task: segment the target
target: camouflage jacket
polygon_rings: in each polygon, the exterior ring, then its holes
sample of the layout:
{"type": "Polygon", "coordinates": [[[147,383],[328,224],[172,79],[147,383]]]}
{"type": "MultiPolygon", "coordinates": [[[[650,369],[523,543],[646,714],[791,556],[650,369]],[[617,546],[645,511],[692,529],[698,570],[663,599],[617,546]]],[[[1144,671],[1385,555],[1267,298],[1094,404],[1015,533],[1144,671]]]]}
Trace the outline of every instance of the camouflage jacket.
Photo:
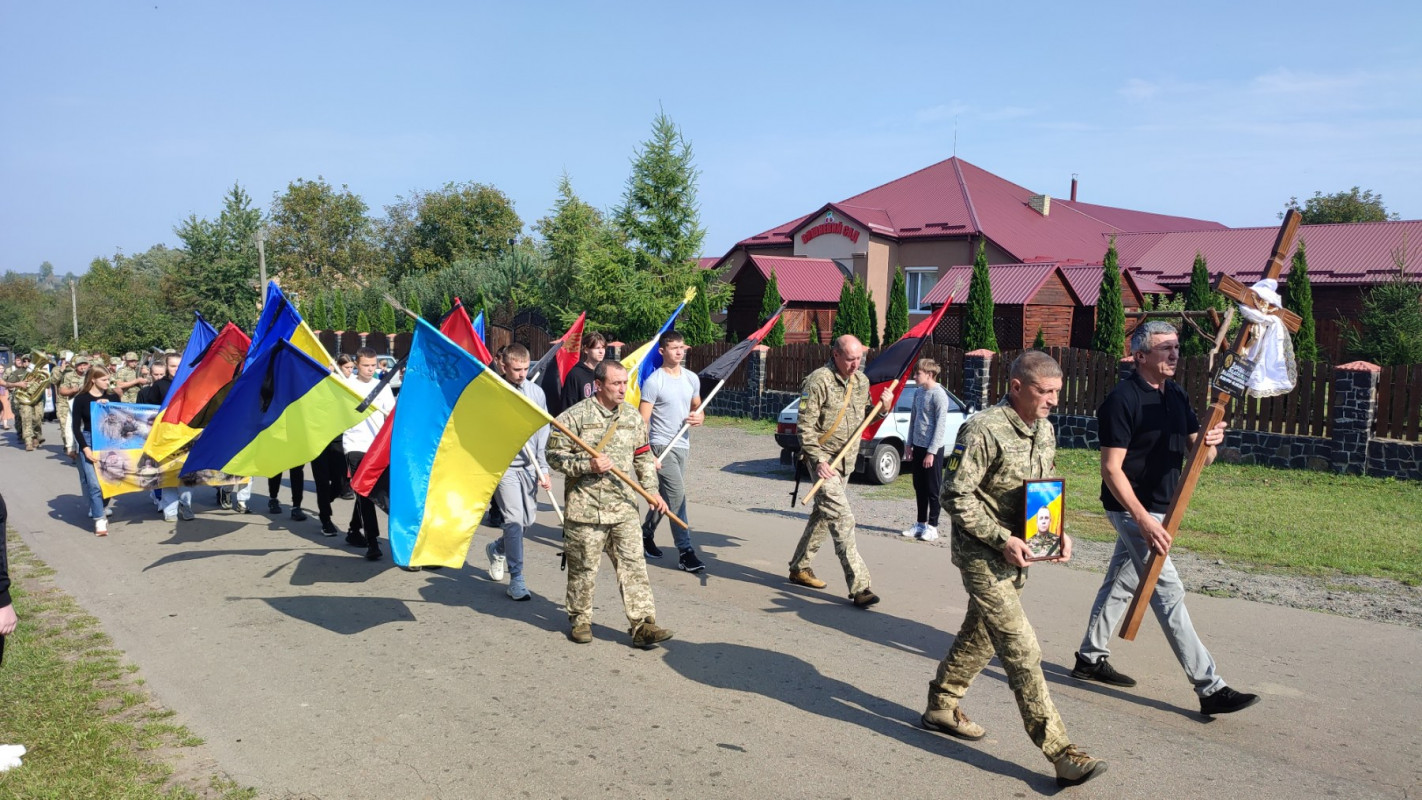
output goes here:
{"type": "MultiPolygon", "coordinates": [[[[49,376],[40,369],[33,369],[28,372],[17,367],[11,367],[0,379],[8,383],[29,383],[36,382],[48,384],[49,376]]],[[[27,405],[39,405],[43,400],[43,393],[35,394],[35,399],[27,405]]],[[[13,389],[10,394],[12,403],[18,403],[19,399],[14,393],[20,389],[13,389]]]]}
{"type": "MultiPolygon", "coordinates": [[[[803,381],[798,414],[798,428],[802,453],[812,473],[815,464],[831,461],[850,439],[864,419],[870,405],[869,397],[870,385],[868,377],[861,371],[854,372],[848,380],[840,377],[832,362],[810,373],[803,381]],[[835,422],[844,404],[846,393],[849,392],[849,404],[836,427],[835,422]],[[833,427],[833,433],[821,444],[820,439],[833,427]]],[[[841,472],[852,471],[856,462],[860,442],[856,440],[847,451],[840,467],[841,472]]]]}
{"type": "MultiPolygon", "coordinates": [[[[84,376],[71,366],[67,366],[59,376],[56,386],[61,389],[81,389],[84,381],[84,376]]],[[[73,396],[66,397],[60,396],[65,400],[72,400],[73,396]]]]}
{"type": "Polygon", "coordinates": [[[1020,417],[1004,397],[1000,403],[968,419],[958,433],[955,445],[945,464],[948,473],[942,492],[943,507],[952,517],[952,560],[959,567],[971,560],[992,559],[1005,563],[1001,551],[1007,540],[1023,521],[1023,483],[1028,479],[1054,477],[1055,442],[1053,425],[1045,418],[1030,425],[1020,417]]]}
{"type": "MultiPolygon", "coordinates": [[[[638,520],[638,495],[611,472],[599,474],[591,472],[591,456],[555,427],[549,438],[546,455],[551,468],[565,475],[565,516],[567,521],[606,524],[638,520]]],[[[594,396],[576,404],[559,415],[558,420],[590,446],[597,447],[613,420],[617,419],[617,427],[610,441],[598,449],[612,460],[615,467],[636,478],[644,489],[655,495],[658,487],[654,458],[650,450],[647,428],[639,413],[624,402],[614,411],[608,411],[594,396]]]]}
{"type": "MultiPolygon", "coordinates": [[[[113,380],[114,384],[125,383],[139,379],[139,374],[137,370],[124,366],[119,368],[115,371],[113,380]]],[[[131,403],[136,402],[140,388],[139,384],[120,391],[122,402],[131,403]]]]}

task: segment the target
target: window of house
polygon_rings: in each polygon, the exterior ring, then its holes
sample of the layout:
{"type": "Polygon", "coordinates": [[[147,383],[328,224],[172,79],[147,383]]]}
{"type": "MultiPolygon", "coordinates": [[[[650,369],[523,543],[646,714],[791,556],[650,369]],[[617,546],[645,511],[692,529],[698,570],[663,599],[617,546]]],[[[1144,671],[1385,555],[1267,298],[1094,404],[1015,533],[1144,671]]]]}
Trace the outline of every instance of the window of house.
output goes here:
{"type": "Polygon", "coordinates": [[[910,267],[905,269],[906,290],[909,312],[925,312],[931,310],[923,304],[923,300],[929,293],[935,284],[937,277],[937,269],[933,267],[910,267]]]}

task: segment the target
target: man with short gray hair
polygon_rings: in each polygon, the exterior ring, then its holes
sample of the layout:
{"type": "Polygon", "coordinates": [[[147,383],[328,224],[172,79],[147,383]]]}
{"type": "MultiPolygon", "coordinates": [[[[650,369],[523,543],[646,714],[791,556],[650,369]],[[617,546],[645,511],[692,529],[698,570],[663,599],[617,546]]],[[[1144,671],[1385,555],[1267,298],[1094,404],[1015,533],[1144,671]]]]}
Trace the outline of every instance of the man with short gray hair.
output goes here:
{"type": "MultiPolygon", "coordinates": [[[[1173,539],[1162,523],[1172,501],[1186,452],[1201,434],[1199,421],[1184,390],[1172,380],[1179,360],[1179,340],[1175,327],[1162,321],[1147,321],[1133,332],[1130,349],[1136,370],[1115,386],[1097,412],[1101,450],[1101,501],[1118,535],[1117,544],[1093,607],[1071,676],[1131,688],[1137,681],[1116,671],[1108,661],[1110,637],[1128,609],[1151,550],[1165,559],[1150,605],[1199,698],[1201,713],[1206,716],[1236,712],[1259,702],[1258,695],[1236,692],[1217,674],[1215,663],[1196,633],[1184,603],[1184,588],[1168,553],[1173,539]]],[[[1216,446],[1224,440],[1224,422],[1203,433],[1206,447],[1201,456],[1207,466],[1217,456],[1216,446]]]]}

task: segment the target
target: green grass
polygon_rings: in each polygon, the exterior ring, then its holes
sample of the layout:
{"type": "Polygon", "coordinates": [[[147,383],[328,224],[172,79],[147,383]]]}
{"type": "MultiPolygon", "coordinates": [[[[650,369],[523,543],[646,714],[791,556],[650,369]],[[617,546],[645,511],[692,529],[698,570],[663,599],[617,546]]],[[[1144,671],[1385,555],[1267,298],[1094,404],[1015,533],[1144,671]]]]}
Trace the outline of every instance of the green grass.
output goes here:
{"type": "Polygon", "coordinates": [[[776,428],[776,422],[773,418],[757,420],[747,418],[723,416],[706,416],[705,427],[718,428],[735,428],[751,434],[762,435],[774,435],[776,428]]]}
{"type": "MultiPolygon", "coordinates": [[[[1422,584],[1422,538],[1415,527],[1422,508],[1422,482],[1217,463],[1205,469],[1176,539],[1177,546],[1202,556],[1220,559],[1233,564],[1307,575],[1343,574],[1391,578],[1412,586],[1422,584]]],[[[1057,471],[1067,479],[1068,532],[1088,540],[1113,541],[1116,537],[1100,502],[1099,451],[1062,449],[1057,451],[1057,471]]],[[[913,499],[911,480],[905,475],[891,484],[868,492],[872,499],[913,499]]]]}
{"type": "Polygon", "coordinates": [[[6,644],[5,661],[0,674],[0,743],[22,743],[28,748],[21,767],[0,774],[0,797],[64,800],[90,798],[131,800],[205,798],[245,800],[257,795],[220,776],[177,778],[171,765],[177,748],[199,746],[203,741],[182,726],[167,721],[174,713],[158,706],[132,675],[136,668],[125,664],[96,620],[43,578],[53,573],[11,537],[12,596],[21,622],[6,644]]]}

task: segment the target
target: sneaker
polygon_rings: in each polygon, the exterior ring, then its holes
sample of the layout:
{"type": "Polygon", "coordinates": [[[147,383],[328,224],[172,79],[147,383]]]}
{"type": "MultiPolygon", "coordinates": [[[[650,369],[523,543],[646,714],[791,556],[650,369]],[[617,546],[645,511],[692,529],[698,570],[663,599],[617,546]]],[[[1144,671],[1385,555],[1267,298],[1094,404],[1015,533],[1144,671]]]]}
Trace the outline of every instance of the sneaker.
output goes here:
{"type": "Polygon", "coordinates": [[[925,541],[935,541],[940,537],[936,526],[930,525],[925,525],[919,537],[920,540],[925,541]]]}
{"type": "Polygon", "coordinates": [[[275,498],[270,498],[268,504],[268,509],[270,514],[277,515],[281,513],[282,509],[279,501],[275,498]]]}
{"type": "Polygon", "coordinates": [[[191,521],[195,519],[195,515],[190,506],[180,503],[178,511],[178,514],[181,519],[185,521],[191,521]]]}
{"type": "Polygon", "coordinates": [[[102,517],[94,521],[95,535],[100,537],[104,537],[108,535],[108,530],[107,519],[102,517]]]}
{"type": "Polygon", "coordinates": [[[689,549],[680,551],[678,566],[681,570],[693,573],[699,572],[705,570],[705,565],[697,556],[694,550],[689,549]]]}
{"type": "Polygon", "coordinates": [[[217,500],[219,507],[225,510],[232,510],[232,496],[230,491],[222,488],[217,488],[217,500]]]}
{"type": "Polygon", "coordinates": [[[348,500],[355,500],[355,495],[353,490],[348,487],[342,491],[340,495],[341,499],[348,500]]]}
{"type": "Polygon", "coordinates": [[[649,619],[639,624],[629,632],[632,637],[632,645],[639,648],[648,649],[673,637],[673,632],[659,627],[649,619]]]}
{"type": "Polygon", "coordinates": [[[531,594],[527,589],[522,575],[511,577],[509,586],[506,592],[507,596],[516,601],[527,601],[531,600],[531,594]]]}
{"type": "Polygon", "coordinates": [[[794,584],[805,586],[810,588],[821,589],[827,586],[825,582],[817,578],[811,569],[807,568],[802,570],[792,570],[789,574],[789,581],[794,584]]]}
{"type": "Polygon", "coordinates": [[[1213,694],[1200,698],[1200,708],[1203,715],[1210,716],[1231,713],[1245,709],[1260,701],[1259,695],[1239,692],[1225,685],[1213,694]]]}
{"type": "Polygon", "coordinates": [[[1103,657],[1099,662],[1092,664],[1078,653],[1074,655],[1077,663],[1071,673],[1072,677],[1081,680],[1093,680],[1115,686],[1126,687],[1133,687],[1137,685],[1136,680],[1115,670],[1109,663],[1108,657],[1103,657]]]}
{"type": "Polygon", "coordinates": [[[380,561],[383,557],[383,552],[377,547],[366,550],[365,557],[367,561],[380,561]]]}
{"type": "Polygon", "coordinates": [[[348,531],[345,540],[346,544],[353,547],[365,547],[367,543],[364,536],[360,532],[354,531],[348,531]]]}
{"type": "Polygon", "coordinates": [[[335,537],[339,532],[339,530],[331,520],[330,517],[321,517],[320,519],[322,534],[327,537],[335,537]]]}
{"type": "Polygon", "coordinates": [[[569,634],[570,640],[576,643],[582,644],[591,643],[593,639],[590,623],[580,623],[572,627],[569,634]]]}
{"type": "Polygon", "coordinates": [[[645,557],[651,559],[662,559],[663,553],[655,544],[652,538],[644,538],[644,549],[645,557]]]}
{"type": "Polygon", "coordinates": [[[880,602],[880,598],[868,588],[850,596],[850,600],[856,607],[863,608],[867,608],[880,602]]]}
{"type": "Polygon", "coordinates": [[[164,519],[165,523],[176,523],[178,520],[178,515],[175,513],[171,514],[165,514],[164,519]]]}
{"type": "Polygon", "coordinates": [[[503,580],[506,574],[507,560],[505,555],[497,552],[498,541],[496,540],[488,543],[485,548],[486,556],[489,562],[488,572],[491,580],[498,582],[503,580]]]}
{"type": "Polygon", "coordinates": [[[238,501],[234,501],[233,508],[234,511],[239,514],[245,514],[249,513],[249,508],[246,503],[238,501]]]}
{"type": "Polygon", "coordinates": [[[910,538],[917,538],[922,534],[925,524],[923,523],[917,523],[911,527],[901,532],[902,536],[910,538]]]}
{"type": "Polygon", "coordinates": [[[1082,784],[1107,771],[1107,762],[1091,757],[1073,746],[1069,746],[1054,762],[1058,787],[1068,787],[1082,784]]]}
{"type": "Polygon", "coordinates": [[[926,729],[945,733],[955,737],[971,741],[981,740],[986,734],[985,729],[967,717],[958,706],[950,709],[931,709],[921,716],[920,725],[926,729]]]}
{"type": "Polygon", "coordinates": [[[304,511],[298,506],[293,506],[290,515],[290,519],[294,521],[304,521],[308,518],[304,511]]]}
{"type": "Polygon", "coordinates": [[[113,516],[113,500],[111,499],[104,503],[104,515],[106,518],[113,516]]]}

